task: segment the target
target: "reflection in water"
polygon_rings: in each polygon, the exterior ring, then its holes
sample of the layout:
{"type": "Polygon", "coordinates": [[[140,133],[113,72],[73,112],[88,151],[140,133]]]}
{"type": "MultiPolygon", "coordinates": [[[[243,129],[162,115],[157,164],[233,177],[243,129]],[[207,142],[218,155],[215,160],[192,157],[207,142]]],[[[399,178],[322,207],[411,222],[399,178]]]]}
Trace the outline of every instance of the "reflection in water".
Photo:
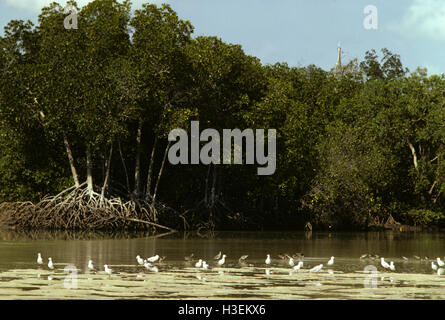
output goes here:
{"type": "MultiPolygon", "coordinates": [[[[431,270],[431,260],[419,257],[445,257],[445,235],[437,233],[359,232],[340,233],[308,232],[217,232],[204,235],[191,232],[154,235],[146,232],[132,232],[128,231],[111,233],[100,232],[46,231],[8,231],[2,230],[0,234],[0,285],[5,278],[5,273],[11,271],[14,279],[14,270],[30,270],[34,272],[32,278],[37,281],[53,279],[54,284],[61,279],[55,275],[64,275],[63,271],[66,266],[71,265],[76,267],[80,275],[84,275],[89,287],[95,286],[99,278],[105,274],[103,266],[107,265],[121,274],[113,276],[110,281],[118,281],[132,279],[147,284],[168,274],[176,280],[188,272],[193,272],[192,278],[202,284],[209,284],[213,281],[222,281],[233,288],[239,287],[241,283],[231,281],[239,281],[250,288],[259,286],[258,278],[262,279],[261,285],[270,288],[290,286],[313,287],[320,283],[324,286],[339,286],[339,276],[354,282],[346,286],[364,287],[364,280],[371,275],[365,271],[373,267],[379,274],[379,285],[400,287],[412,284],[404,278],[399,280],[392,275],[420,275],[440,277],[445,269],[431,270]],[[139,267],[136,258],[138,254],[144,259],[157,255],[167,258],[160,263],[156,262],[159,273],[150,273],[143,267],[139,267]],[[52,273],[45,266],[39,271],[36,260],[39,251],[45,261],[49,256],[53,258],[56,270],[52,273]],[[299,254],[305,265],[294,273],[287,259],[281,259],[277,256],[296,256],[299,254]],[[309,273],[309,270],[321,264],[326,264],[331,256],[335,256],[335,263],[317,273],[309,273]],[[395,271],[384,271],[380,264],[381,256],[397,265],[395,271]],[[195,268],[195,264],[200,258],[214,268],[206,270],[195,268]],[[219,266],[214,256],[220,252],[226,255],[224,266],[219,266]],[[91,274],[88,270],[88,259],[93,260],[99,272],[91,274]],[[271,265],[266,265],[265,258],[268,253],[271,257],[271,265]],[[312,275],[308,282],[302,283],[300,278],[309,277],[308,273],[312,275]]],[[[100,286],[115,286],[104,279],[100,286]]],[[[212,293],[223,294],[216,288],[210,288],[212,293]]]]}
{"type": "Polygon", "coordinates": [[[127,230],[119,231],[97,231],[85,230],[81,231],[77,230],[38,230],[33,229],[13,230],[0,230],[0,240],[6,241],[41,240],[88,240],[99,239],[97,240],[106,239],[127,239],[147,237],[157,237],[173,233],[173,232],[155,235],[148,231],[131,231],[127,230]]]}
{"type": "Polygon", "coordinates": [[[371,263],[377,265],[381,257],[396,264],[397,272],[417,269],[428,270],[431,264],[430,259],[413,257],[445,257],[445,234],[435,233],[359,232],[332,233],[312,232],[214,232],[203,238],[201,234],[191,232],[183,233],[171,233],[154,235],[144,231],[134,232],[127,231],[117,232],[91,232],[26,230],[22,231],[10,230],[0,230],[0,268],[10,265],[29,263],[34,266],[38,251],[43,253],[44,260],[51,256],[61,263],[70,263],[86,268],[90,258],[100,267],[104,264],[134,264],[136,255],[146,258],[158,254],[166,257],[166,263],[184,263],[185,256],[192,265],[201,258],[211,265],[215,254],[221,251],[227,255],[227,263],[239,266],[254,264],[264,265],[264,258],[269,252],[273,263],[288,263],[284,260],[278,259],[278,255],[305,255],[305,267],[326,263],[332,255],[336,257],[336,265],[344,271],[363,270],[364,266],[371,263]],[[239,257],[248,255],[245,262],[239,257]],[[345,259],[353,259],[351,263],[346,263],[345,259]]]}

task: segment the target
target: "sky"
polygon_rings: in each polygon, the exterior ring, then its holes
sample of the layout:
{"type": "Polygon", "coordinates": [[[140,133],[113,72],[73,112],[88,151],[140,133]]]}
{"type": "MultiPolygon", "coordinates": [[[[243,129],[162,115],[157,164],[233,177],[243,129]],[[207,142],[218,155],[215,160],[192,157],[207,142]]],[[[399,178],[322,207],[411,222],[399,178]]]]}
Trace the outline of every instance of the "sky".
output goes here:
{"type": "MultiPolygon", "coordinates": [[[[361,61],[367,50],[374,49],[379,52],[383,48],[387,48],[394,53],[399,54],[404,65],[412,72],[418,67],[426,67],[430,74],[445,74],[445,0],[271,0],[133,0],[133,9],[140,8],[142,3],[169,3],[182,19],[191,21],[195,28],[194,36],[202,35],[219,37],[226,42],[241,45],[246,53],[260,58],[262,64],[273,64],[277,62],[285,62],[292,66],[303,66],[314,64],[326,70],[334,68],[337,58],[337,47],[340,42],[343,52],[342,60],[345,62],[356,57],[361,61]],[[372,4],[377,10],[377,19],[369,20],[370,11],[364,12],[364,8],[372,4]],[[364,19],[369,22],[377,24],[375,29],[364,28],[364,19]]],[[[54,0],[0,0],[0,30],[12,19],[30,20],[36,22],[41,8],[54,0]]],[[[80,7],[85,5],[89,0],[76,0],[80,7]]],[[[57,0],[61,5],[65,6],[66,0],[57,0]]]]}

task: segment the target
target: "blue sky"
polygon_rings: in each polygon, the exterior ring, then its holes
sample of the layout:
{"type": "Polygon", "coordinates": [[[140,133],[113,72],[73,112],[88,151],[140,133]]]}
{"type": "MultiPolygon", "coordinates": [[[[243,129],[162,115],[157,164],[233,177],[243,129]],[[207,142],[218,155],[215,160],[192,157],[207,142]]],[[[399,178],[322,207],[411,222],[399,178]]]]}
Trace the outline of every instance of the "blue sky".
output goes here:
{"type": "MultiPolygon", "coordinates": [[[[263,63],[287,62],[290,66],[303,66],[314,64],[328,70],[335,65],[337,53],[337,45],[340,41],[344,51],[343,60],[347,61],[355,57],[362,59],[366,51],[373,48],[378,51],[385,47],[401,55],[402,62],[412,71],[419,66],[428,68],[429,72],[437,74],[445,73],[445,0],[279,0],[171,0],[165,1],[133,0],[133,8],[139,8],[143,2],[159,3],[168,2],[182,19],[190,20],[195,28],[195,35],[208,35],[217,36],[230,43],[241,44],[246,53],[260,58],[263,63]],[[378,10],[378,29],[366,30],[362,24],[366,16],[363,9],[368,5],[374,5],[378,10]]],[[[0,24],[2,29],[12,19],[29,19],[35,22],[42,6],[50,3],[53,0],[0,0],[0,24]]],[[[88,0],[77,0],[81,6],[89,2],[88,0]]],[[[65,0],[58,1],[64,6],[65,0]]]]}

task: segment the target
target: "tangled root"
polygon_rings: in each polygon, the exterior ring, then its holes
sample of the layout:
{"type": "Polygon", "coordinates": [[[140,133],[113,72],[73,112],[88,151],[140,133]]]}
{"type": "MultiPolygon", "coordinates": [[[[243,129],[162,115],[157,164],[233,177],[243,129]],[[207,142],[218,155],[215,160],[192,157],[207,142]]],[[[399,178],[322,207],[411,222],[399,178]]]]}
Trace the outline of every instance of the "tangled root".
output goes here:
{"type": "Polygon", "coordinates": [[[176,231],[171,228],[158,224],[158,214],[169,209],[161,205],[156,208],[148,201],[144,199],[133,199],[124,201],[119,197],[108,198],[81,186],[68,188],[55,196],[47,196],[36,204],[30,202],[0,203],[0,222],[16,228],[62,229],[67,230],[77,229],[81,230],[90,229],[100,230],[105,229],[148,229],[153,230],[160,228],[176,231]]]}

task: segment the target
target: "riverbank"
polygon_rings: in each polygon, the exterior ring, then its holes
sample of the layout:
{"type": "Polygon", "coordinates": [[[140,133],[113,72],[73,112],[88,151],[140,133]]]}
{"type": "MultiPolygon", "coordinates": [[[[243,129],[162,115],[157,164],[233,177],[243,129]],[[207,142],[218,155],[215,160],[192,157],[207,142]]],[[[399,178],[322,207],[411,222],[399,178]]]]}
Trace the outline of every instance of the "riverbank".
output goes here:
{"type": "Polygon", "coordinates": [[[233,224],[222,226],[216,225],[213,229],[207,228],[203,228],[202,225],[193,225],[182,223],[181,216],[175,216],[175,213],[170,213],[165,225],[158,224],[138,218],[134,218],[123,220],[119,223],[113,223],[98,225],[94,228],[88,227],[67,227],[62,224],[57,227],[47,227],[46,222],[41,225],[36,220],[32,226],[21,223],[17,223],[16,219],[11,219],[5,218],[9,210],[3,210],[0,203],[0,229],[37,231],[41,230],[66,232],[99,232],[146,231],[149,233],[163,232],[190,231],[197,231],[203,234],[216,231],[288,231],[304,231],[308,232],[317,231],[383,231],[406,232],[445,232],[445,227],[441,225],[403,224],[395,221],[391,216],[385,223],[375,224],[374,222],[367,225],[353,227],[349,226],[312,225],[309,221],[304,222],[301,218],[296,219],[290,216],[287,221],[284,217],[282,221],[272,220],[267,220],[263,225],[255,224],[233,224]],[[175,220],[174,225],[170,227],[167,223],[175,220]]]}

